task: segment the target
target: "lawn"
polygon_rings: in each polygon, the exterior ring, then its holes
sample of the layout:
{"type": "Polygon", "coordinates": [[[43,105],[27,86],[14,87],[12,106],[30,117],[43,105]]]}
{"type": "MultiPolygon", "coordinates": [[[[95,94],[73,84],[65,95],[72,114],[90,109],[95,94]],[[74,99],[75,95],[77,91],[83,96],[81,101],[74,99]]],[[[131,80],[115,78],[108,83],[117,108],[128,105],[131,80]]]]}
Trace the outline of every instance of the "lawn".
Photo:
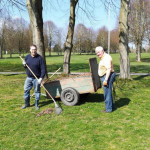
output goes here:
{"type": "MultiPolygon", "coordinates": [[[[101,112],[104,108],[103,89],[99,89],[96,93],[90,94],[86,97],[82,97],[78,105],[70,107],[65,105],[57,98],[57,102],[63,108],[63,113],[56,116],[55,112],[48,114],[43,114],[39,115],[41,112],[50,108],[54,110],[54,103],[50,100],[42,96],[39,104],[40,110],[36,112],[34,105],[34,98],[31,99],[31,105],[28,109],[22,110],[20,108],[23,104],[23,86],[26,75],[22,74],[23,75],[0,75],[0,150],[23,150],[27,149],[44,150],[115,150],[149,150],[150,146],[150,115],[149,111],[150,105],[150,76],[132,76],[133,80],[121,80],[117,78],[115,84],[114,82],[116,93],[115,102],[116,110],[112,113],[106,114],[101,112]]],[[[94,55],[76,55],[71,58],[72,63],[71,68],[73,72],[85,72],[89,71],[88,58],[95,57],[94,55]]],[[[150,54],[142,54],[143,58],[141,63],[135,62],[134,55],[130,56],[132,72],[150,72],[150,66],[149,62],[150,54]]],[[[23,71],[20,59],[16,57],[12,59],[6,59],[0,60],[0,71],[23,71]]],[[[49,71],[53,71],[62,66],[63,56],[54,56],[52,57],[47,57],[47,60],[49,71]]],[[[115,65],[115,69],[119,71],[119,56],[114,54],[112,55],[115,65]]],[[[43,89],[41,93],[44,93],[43,89]]]]}
{"type": "MultiPolygon", "coordinates": [[[[150,53],[142,53],[141,58],[141,62],[136,62],[135,58],[135,54],[131,53],[130,52],[130,57],[131,73],[142,73],[140,72],[149,73],[150,71],[150,53]]],[[[92,54],[94,55],[72,55],[71,57],[70,68],[71,72],[89,72],[89,68],[88,59],[91,58],[96,57],[96,55],[92,54]]],[[[25,71],[23,67],[20,59],[18,55],[17,54],[13,55],[13,58],[9,58],[9,57],[5,59],[5,56],[4,59],[0,59],[0,72],[11,72],[9,71],[16,72],[23,72],[25,71]]],[[[52,55],[51,57],[47,56],[46,57],[47,68],[48,72],[52,72],[57,70],[60,66],[62,69],[63,63],[63,56],[52,55]]],[[[120,72],[119,63],[120,63],[119,58],[119,54],[111,54],[111,55],[113,59],[115,72],[119,73],[120,72]]]]}

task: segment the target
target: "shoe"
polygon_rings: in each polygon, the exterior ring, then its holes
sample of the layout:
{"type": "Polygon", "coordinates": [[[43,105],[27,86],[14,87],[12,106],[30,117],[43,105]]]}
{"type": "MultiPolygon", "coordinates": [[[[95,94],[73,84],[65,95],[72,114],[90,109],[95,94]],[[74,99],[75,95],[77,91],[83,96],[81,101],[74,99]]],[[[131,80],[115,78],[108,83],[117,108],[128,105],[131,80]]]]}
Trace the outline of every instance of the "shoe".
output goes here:
{"type": "Polygon", "coordinates": [[[105,111],[107,110],[102,110],[102,113],[112,113],[110,112],[105,111]]]}
{"type": "Polygon", "coordinates": [[[21,107],[21,109],[25,109],[26,107],[30,107],[30,98],[29,100],[25,100],[25,102],[24,106],[21,107]]]}
{"type": "Polygon", "coordinates": [[[35,107],[36,110],[40,110],[39,109],[38,105],[37,107],[35,107]]]}
{"type": "Polygon", "coordinates": [[[25,105],[20,108],[22,109],[24,109],[31,106],[29,105],[25,105]]]}
{"type": "Polygon", "coordinates": [[[35,109],[38,110],[39,110],[38,103],[39,105],[39,100],[35,100],[35,109]]]}

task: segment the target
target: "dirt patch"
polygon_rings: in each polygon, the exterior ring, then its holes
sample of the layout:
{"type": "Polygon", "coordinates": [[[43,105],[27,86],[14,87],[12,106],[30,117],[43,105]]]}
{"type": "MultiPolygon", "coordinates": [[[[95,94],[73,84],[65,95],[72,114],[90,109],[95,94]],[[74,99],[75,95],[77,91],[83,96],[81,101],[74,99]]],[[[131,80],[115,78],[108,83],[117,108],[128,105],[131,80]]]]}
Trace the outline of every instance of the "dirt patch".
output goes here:
{"type": "Polygon", "coordinates": [[[44,110],[37,114],[37,117],[47,114],[49,114],[53,113],[54,110],[51,108],[47,108],[49,109],[44,110]]]}

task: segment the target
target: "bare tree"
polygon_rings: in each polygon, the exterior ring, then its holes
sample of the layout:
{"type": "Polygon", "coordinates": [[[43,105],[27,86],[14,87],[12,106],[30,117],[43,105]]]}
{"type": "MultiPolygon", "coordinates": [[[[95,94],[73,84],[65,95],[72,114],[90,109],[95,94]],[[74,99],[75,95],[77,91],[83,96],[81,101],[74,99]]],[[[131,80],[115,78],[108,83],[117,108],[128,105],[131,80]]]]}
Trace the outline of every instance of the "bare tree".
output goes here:
{"type": "Polygon", "coordinates": [[[96,34],[94,30],[92,29],[94,28],[87,28],[86,36],[85,49],[86,49],[88,53],[93,53],[94,52],[95,54],[95,50],[93,50],[94,46],[94,43],[96,39],[96,34]]]}
{"type": "Polygon", "coordinates": [[[145,13],[145,4],[143,0],[132,0],[131,6],[131,10],[129,16],[129,27],[131,28],[129,28],[130,41],[134,43],[136,47],[136,59],[139,63],[141,60],[142,45],[142,41],[143,43],[146,28],[145,13]]]}
{"type": "Polygon", "coordinates": [[[24,10],[25,6],[25,1],[23,0],[22,1],[18,0],[6,0],[8,1],[4,0],[0,0],[0,12],[4,9],[5,9],[5,13],[8,13],[9,15],[10,9],[13,9],[14,7],[18,9],[19,11],[24,10]]]}
{"type": "Polygon", "coordinates": [[[129,6],[130,0],[121,0],[120,19],[119,17],[119,42],[120,58],[120,78],[124,79],[128,78],[128,79],[132,78],[130,76],[130,66],[129,55],[128,38],[128,20],[129,6]]]}
{"type": "Polygon", "coordinates": [[[17,49],[18,48],[16,42],[18,42],[17,39],[16,32],[15,28],[14,21],[10,16],[8,19],[7,17],[7,25],[6,29],[5,33],[6,31],[5,40],[7,44],[5,45],[5,49],[9,52],[10,56],[11,58],[13,53],[14,53],[15,49],[17,49]]]}
{"type": "Polygon", "coordinates": [[[37,45],[38,51],[38,52],[45,60],[45,51],[44,42],[43,29],[43,25],[42,10],[42,0],[26,0],[26,2],[29,14],[32,31],[33,37],[33,43],[37,45]]]}
{"type": "Polygon", "coordinates": [[[51,56],[51,49],[53,45],[54,47],[55,43],[57,30],[57,26],[51,21],[48,21],[44,23],[45,36],[46,34],[47,36],[47,43],[48,41],[47,45],[49,52],[49,56],[51,56]]]}
{"type": "Polygon", "coordinates": [[[74,49],[76,49],[79,54],[80,52],[80,54],[84,51],[85,52],[86,51],[85,42],[87,38],[87,27],[86,29],[85,25],[81,24],[78,24],[75,29],[74,38],[74,49]]]}
{"type": "Polygon", "coordinates": [[[108,45],[107,47],[108,39],[108,31],[106,27],[104,26],[102,27],[98,30],[98,32],[96,40],[96,46],[100,45],[105,49],[103,50],[107,50],[108,45]]]}
{"type": "Polygon", "coordinates": [[[16,45],[15,48],[18,49],[19,53],[20,56],[21,54],[22,53],[26,43],[25,41],[28,40],[27,37],[25,37],[28,26],[28,23],[22,18],[16,18],[18,19],[14,19],[13,22],[14,27],[15,31],[15,41],[16,45]]]}
{"type": "Polygon", "coordinates": [[[62,53],[62,47],[61,49],[62,45],[61,47],[62,43],[62,29],[60,28],[57,29],[56,38],[56,44],[59,46],[58,55],[61,55],[62,53]]]}
{"type": "Polygon", "coordinates": [[[29,26],[25,29],[25,32],[24,35],[25,33],[24,38],[25,38],[23,48],[23,56],[25,52],[28,52],[29,47],[32,43],[32,32],[30,24],[27,25],[29,26]]]}
{"type": "Polygon", "coordinates": [[[149,0],[145,0],[144,3],[144,11],[145,25],[145,35],[144,39],[148,44],[149,42],[149,52],[150,50],[150,8],[149,10],[150,6],[150,1],[149,0]]]}
{"type": "Polygon", "coordinates": [[[70,14],[69,23],[68,32],[64,46],[64,58],[63,71],[65,74],[69,74],[70,72],[70,65],[71,51],[73,46],[72,42],[73,44],[74,25],[75,27],[75,9],[78,2],[78,0],[70,0],[70,14]]]}
{"type": "Polygon", "coordinates": [[[1,29],[0,32],[1,30],[0,35],[0,57],[2,60],[3,56],[3,52],[5,45],[5,33],[6,27],[6,23],[4,20],[2,23],[1,29]]]}
{"type": "Polygon", "coordinates": [[[8,27],[7,23],[7,19],[10,17],[8,15],[4,13],[4,9],[0,11],[0,18],[1,22],[0,31],[0,56],[1,60],[3,57],[3,53],[7,52],[6,51],[6,46],[5,48],[6,44],[6,36],[7,32],[6,34],[7,30],[7,25],[8,27]]]}
{"type": "Polygon", "coordinates": [[[14,13],[14,9],[18,10],[18,12],[24,11],[26,9],[25,0],[22,1],[18,0],[11,0],[7,1],[5,0],[1,0],[0,3],[0,11],[1,13],[4,12],[3,15],[3,16],[7,16],[6,21],[6,28],[5,33],[6,31],[5,38],[6,43],[5,46],[5,50],[9,51],[10,55],[10,57],[11,57],[14,51],[18,52],[18,47],[16,47],[16,42],[19,46],[20,44],[19,49],[19,50],[23,49],[25,42],[23,42],[21,43],[23,37],[25,33],[25,30],[23,34],[20,29],[20,25],[18,24],[17,23],[15,27],[15,20],[12,19],[12,17],[9,17],[14,13]],[[19,39],[17,39],[18,36],[16,35],[21,35],[19,39]]]}
{"type": "Polygon", "coordinates": [[[118,29],[115,29],[111,31],[111,35],[110,44],[111,51],[112,53],[116,53],[119,48],[119,38],[118,29]]]}
{"type": "MultiPolygon", "coordinates": [[[[107,50],[108,44],[108,31],[106,27],[104,26],[98,30],[98,32],[96,40],[96,46],[100,45],[104,47],[104,50],[107,50]]],[[[111,36],[110,41],[110,52],[114,53],[114,51],[115,53],[117,49],[118,51],[119,45],[119,40],[118,29],[113,29],[115,30],[110,31],[111,36]]]]}
{"type": "Polygon", "coordinates": [[[30,19],[31,26],[32,30],[33,39],[33,43],[37,45],[38,53],[44,58],[45,62],[46,65],[45,52],[44,42],[43,29],[43,24],[42,9],[42,0],[26,0],[26,2],[27,6],[30,19]]]}

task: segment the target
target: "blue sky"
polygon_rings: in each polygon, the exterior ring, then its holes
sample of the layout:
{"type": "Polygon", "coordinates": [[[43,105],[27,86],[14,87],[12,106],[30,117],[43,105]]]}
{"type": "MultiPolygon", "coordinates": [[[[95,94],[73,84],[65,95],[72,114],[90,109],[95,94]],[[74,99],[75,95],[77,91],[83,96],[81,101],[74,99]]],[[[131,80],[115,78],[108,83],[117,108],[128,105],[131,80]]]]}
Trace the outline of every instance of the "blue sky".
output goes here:
{"type": "MultiPolygon", "coordinates": [[[[85,6],[83,2],[83,0],[80,0],[79,6],[83,8],[86,11],[90,10],[92,17],[89,18],[91,19],[88,19],[81,9],[78,9],[76,17],[76,24],[81,23],[82,23],[87,27],[91,27],[96,30],[101,27],[104,26],[108,27],[108,9],[107,11],[105,7],[106,7],[109,5],[105,6],[99,1],[101,0],[95,0],[95,5],[93,5],[92,1],[90,2],[91,4],[85,6]]],[[[54,22],[58,27],[64,28],[68,26],[69,16],[70,11],[69,8],[69,1],[71,0],[62,0],[57,3],[57,1],[55,0],[48,1],[48,0],[43,2],[43,20],[45,21],[50,20],[54,22]]],[[[118,1],[116,4],[118,8],[115,8],[115,9],[111,7],[110,12],[110,28],[111,30],[115,28],[117,20],[117,18],[119,15],[119,6],[120,8],[119,0],[117,0],[114,2],[118,1]]],[[[25,20],[29,22],[29,17],[26,9],[24,12],[19,12],[16,8],[15,10],[14,8],[12,17],[18,17],[22,16],[25,20]]]]}

